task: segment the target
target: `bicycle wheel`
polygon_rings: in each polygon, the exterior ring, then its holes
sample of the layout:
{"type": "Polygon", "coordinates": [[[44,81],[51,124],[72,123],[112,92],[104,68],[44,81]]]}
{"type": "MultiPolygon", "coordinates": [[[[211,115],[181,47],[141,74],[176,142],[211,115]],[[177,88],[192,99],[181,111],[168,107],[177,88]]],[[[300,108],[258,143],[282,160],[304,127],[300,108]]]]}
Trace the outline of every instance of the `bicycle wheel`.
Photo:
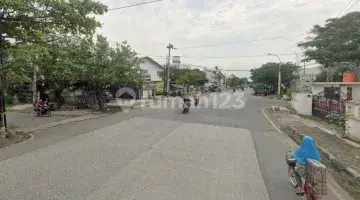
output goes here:
{"type": "Polygon", "coordinates": [[[313,189],[312,190],[312,186],[310,182],[308,181],[306,181],[305,184],[305,189],[304,187],[305,192],[305,196],[307,200],[319,200],[322,198],[318,198],[313,189]]]}
{"type": "Polygon", "coordinates": [[[289,167],[288,170],[288,176],[290,184],[295,188],[298,186],[296,179],[295,168],[293,167],[289,167]]]}

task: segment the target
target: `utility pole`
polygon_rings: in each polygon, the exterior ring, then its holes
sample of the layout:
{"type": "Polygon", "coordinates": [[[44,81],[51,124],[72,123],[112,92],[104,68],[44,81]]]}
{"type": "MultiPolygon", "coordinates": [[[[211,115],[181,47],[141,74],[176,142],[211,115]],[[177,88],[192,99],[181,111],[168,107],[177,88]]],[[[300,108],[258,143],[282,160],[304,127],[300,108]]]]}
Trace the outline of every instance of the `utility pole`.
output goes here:
{"type": "MultiPolygon", "coordinates": [[[[0,116],[2,128],[6,129],[7,125],[6,115],[5,102],[5,83],[3,75],[3,73],[1,73],[0,76],[0,91],[1,99],[0,112],[1,112],[0,116]]],[[[1,33],[0,34],[0,61],[1,69],[5,68],[4,67],[3,56],[3,41],[4,39],[1,33]]]]}
{"type": "Polygon", "coordinates": [[[171,53],[171,49],[176,49],[170,42],[166,48],[168,48],[168,55],[167,70],[167,75],[166,88],[166,92],[167,96],[169,96],[170,88],[170,63],[171,53]]]}
{"type": "Polygon", "coordinates": [[[32,88],[33,94],[33,103],[34,107],[36,107],[37,97],[37,81],[38,67],[36,64],[34,67],[33,82],[32,88]]]}

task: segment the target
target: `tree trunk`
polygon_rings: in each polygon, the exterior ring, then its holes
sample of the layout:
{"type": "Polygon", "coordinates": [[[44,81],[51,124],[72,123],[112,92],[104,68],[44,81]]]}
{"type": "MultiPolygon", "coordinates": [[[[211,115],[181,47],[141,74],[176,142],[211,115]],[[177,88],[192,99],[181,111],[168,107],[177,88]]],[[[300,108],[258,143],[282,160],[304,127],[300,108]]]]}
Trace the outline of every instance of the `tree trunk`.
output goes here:
{"type": "Polygon", "coordinates": [[[104,110],[105,101],[104,100],[104,96],[102,92],[103,91],[99,89],[97,90],[96,91],[96,96],[99,110],[104,110]]]}
{"type": "Polygon", "coordinates": [[[57,107],[60,108],[63,104],[64,106],[65,100],[63,96],[62,97],[63,88],[59,89],[54,89],[54,95],[56,99],[57,107]]]}

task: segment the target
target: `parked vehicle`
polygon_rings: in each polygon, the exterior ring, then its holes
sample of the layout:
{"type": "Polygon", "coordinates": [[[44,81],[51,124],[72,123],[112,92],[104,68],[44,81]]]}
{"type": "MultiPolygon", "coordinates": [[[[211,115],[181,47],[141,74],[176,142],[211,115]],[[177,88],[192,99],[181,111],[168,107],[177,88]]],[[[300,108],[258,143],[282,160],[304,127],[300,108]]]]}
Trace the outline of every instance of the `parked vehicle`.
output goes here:
{"type": "Polygon", "coordinates": [[[183,107],[182,108],[182,112],[183,114],[188,113],[191,105],[191,100],[187,98],[184,98],[183,107]]]}
{"type": "Polygon", "coordinates": [[[50,117],[52,113],[51,112],[55,110],[54,104],[51,104],[47,102],[49,101],[44,101],[46,102],[42,104],[39,102],[37,103],[35,109],[34,107],[35,115],[38,116],[46,116],[50,117]]]}
{"type": "MultiPolygon", "coordinates": [[[[317,161],[313,159],[308,159],[308,163],[306,169],[307,169],[304,187],[305,195],[307,200],[320,200],[322,196],[327,194],[326,177],[326,168],[324,165],[317,161]]],[[[295,168],[297,160],[292,156],[292,152],[290,151],[286,153],[285,158],[286,161],[288,166],[288,176],[290,184],[295,188],[299,187],[296,180],[296,172],[295,168]]]]}
{"type": "Polygon", "coordinates": [[[255,84],[254,90],[254,94],[257,95],[262,95],[267,96],[269,93],[269,89],[266,85],[262,84],[257,84],[256,86],[255,84]]]}

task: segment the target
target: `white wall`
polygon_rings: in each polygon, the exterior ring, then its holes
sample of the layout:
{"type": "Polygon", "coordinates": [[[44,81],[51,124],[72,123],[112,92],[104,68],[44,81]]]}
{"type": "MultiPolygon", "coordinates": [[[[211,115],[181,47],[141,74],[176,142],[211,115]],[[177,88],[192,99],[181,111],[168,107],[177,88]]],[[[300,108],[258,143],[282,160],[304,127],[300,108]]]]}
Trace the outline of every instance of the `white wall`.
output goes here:
{"type": "Polygon", "coordinates": [[[301,114],[302,115],[308,115],[308,116],[312,115],[312,95],[308,93],[298,93],[295,95],[293,95],[293,98],[291,102],[292,107],[297,111],[297,113],[301,114]]]}
{"type": "Polygon", "coordinates": [[[158,71],[159,73],[163,71],[163,69],[151,62],[147,59],[143,59],[144,62],[140,64],[140,68],[143,70],[147,70],[149,72],[147,73],[151,75],[151,81],[162,81],[161,77],[158,75],[158,71]]]}
{"type": "Polygon", "coordinates": [[[351,136],[356,138],[360,139],[360,108],[359,101],[348,101],[346,107],[347,120],[346,124],[347,123],[348,130],[351,136]]]}
{"type": "Polygon", "coordinates": [[[312,90],[312,94],[315,95],[323,91],[324,91],[324,87],[329,87],[333,86],[336,87],[340,87],[342,92],[345,94],[347,94],[347,88],[350,87],[352,88],[352,99],[355,100],[360,100],[360,85],[358,84],[347,84],[343,82],[339,83],[335,83],[337,84],[332,83],[328,84],[312,84],[311,86],[312,90]]]}

